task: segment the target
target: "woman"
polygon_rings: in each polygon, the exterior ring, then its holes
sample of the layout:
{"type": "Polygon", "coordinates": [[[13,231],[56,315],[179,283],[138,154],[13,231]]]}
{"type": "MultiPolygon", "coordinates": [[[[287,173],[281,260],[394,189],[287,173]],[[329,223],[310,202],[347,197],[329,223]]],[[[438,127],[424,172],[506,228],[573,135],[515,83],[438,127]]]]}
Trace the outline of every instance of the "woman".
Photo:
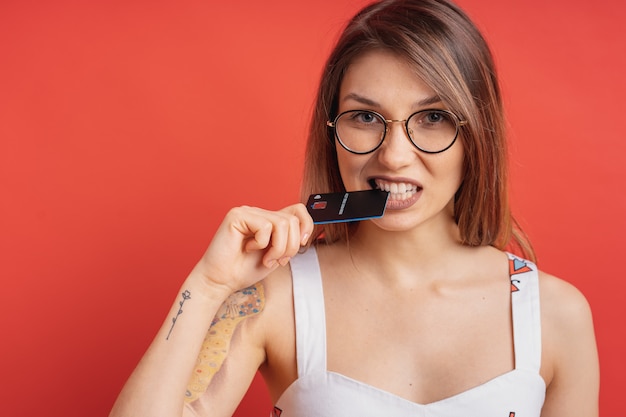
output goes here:
{"type": "Polygon", "coordinates": [[[315,227],[302,203],[274,212],[248,207],[233,208],[225,218],[205,254],[185,282],[164,325],[123,390],[111,415],[178,415],[231,416],[258,368],[265,378],[275,405],[273,416],[416,416],[597,416],[598,364],[590,310],[583,296],[568,283],[537,270],[533,263],[502,251],[507,247],[520,250],[520,255],[533,259],[532,249],[514,225],[507,202],[506,151],[501,99],[490,52],[478,31],[463,12],[445,0],[394,0],[372,4],[353,17],[326,64],[311,125],[302,198],[314,193],[379,189],[390,192],[385,215],[380,219],[315,227]]]}

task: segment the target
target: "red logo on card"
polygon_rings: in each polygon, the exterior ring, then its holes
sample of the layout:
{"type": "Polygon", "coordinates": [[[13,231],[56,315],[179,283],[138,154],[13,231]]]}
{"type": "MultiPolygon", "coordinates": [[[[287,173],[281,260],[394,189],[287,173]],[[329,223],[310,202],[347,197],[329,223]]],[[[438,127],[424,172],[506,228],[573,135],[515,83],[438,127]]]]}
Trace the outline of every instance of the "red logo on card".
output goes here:
{"type": "Polygon", "coordinates": [[[317,202],[314,202],[312,206],[312,209],[317,210],[321,209],[325,209],[327,206],[327,202],[325,201],[321,201],[317,202]]]}

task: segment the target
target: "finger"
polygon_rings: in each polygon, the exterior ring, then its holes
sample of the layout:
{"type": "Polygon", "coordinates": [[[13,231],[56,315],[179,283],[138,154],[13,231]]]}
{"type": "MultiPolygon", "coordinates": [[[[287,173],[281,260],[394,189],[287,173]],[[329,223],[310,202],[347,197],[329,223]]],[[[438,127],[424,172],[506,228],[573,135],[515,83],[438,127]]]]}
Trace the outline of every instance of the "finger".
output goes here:
{"type": "Polygon", "coordinates": [[[263,260],[266,265],[272,265],[276,262],[280,262],[282,265],[286,263],[284,259],[286,255],[290,239],[290,229],[292,228],[292,224],[297,224],[290,219],[295,217],[284,214],[286,213],[276,212],[271,214],[273,228],[269,246],[263,260]]]}
{"type": "Polygon", "coordinates": [[[273,229],[273,224],[265,219],[262,219],[256,222],[248,224],[252,236],[246,240],[244,248],[245,252],[252,252],[266,249],[270,245],[273,229]]]}
{"type": "Polygon", "coordinates": [[[300,221],[298,217],[290,214],[289,219],[289,228],[287,238],[287,243],[284,254],[279,259],[279,263],[284,266],[290,261],[291,257],[295,256],[298,252],[300,248],[301,239],[302,241],[300,230],[300,221]]]}
{"type": "Polygon", "coordinates": [[[230,214],[232,218],[229,223],[231,231],[238,235],[240,239],[244,242],[244,250],[248,252],[265,249],[269,245],[273,227],[271,220],[267,218],[266,212],[260,209],[244,206],[232,210],[230,214]]]}
{"type": "Polygon", "coordinates": [[[314,228],[313,220],[307,210],[305,204],[299,203],[294,205],[287,207],[283,210],[296,216],[299,220],[300,244],[302,246],[306,245],[309,238],[313,232],[314,228]]]}

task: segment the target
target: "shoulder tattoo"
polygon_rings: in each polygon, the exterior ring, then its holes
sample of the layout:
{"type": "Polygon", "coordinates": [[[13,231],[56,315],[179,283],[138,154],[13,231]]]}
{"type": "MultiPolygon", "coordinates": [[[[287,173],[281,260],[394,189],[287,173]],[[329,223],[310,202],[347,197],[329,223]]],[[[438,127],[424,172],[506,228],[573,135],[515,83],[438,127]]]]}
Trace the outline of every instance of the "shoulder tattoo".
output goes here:
{"type": "Polygon", "coordinates": [[[212,322],[204,341],[193,372],[187,387],[185,398],[186,403],[194,401],[204,393],[214,376],[220,369],[228,354],[232,337],[237,327],[242,321],[259,313],[263,310],[265,302],[264,288],[262,282],[234,293],[224,302],[212,322]]]}

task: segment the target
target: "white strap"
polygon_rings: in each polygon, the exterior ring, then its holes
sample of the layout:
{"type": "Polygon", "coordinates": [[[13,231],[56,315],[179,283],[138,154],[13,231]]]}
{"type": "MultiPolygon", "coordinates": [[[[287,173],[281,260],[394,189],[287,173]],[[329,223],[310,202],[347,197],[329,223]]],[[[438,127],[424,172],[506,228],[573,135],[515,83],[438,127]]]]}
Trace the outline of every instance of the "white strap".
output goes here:
{"type": "Polygon", "coordinates": [[[541,365],[541,330],[538,275],[537,268],[532,262],[520,258],[508,253],[512,296],[511,295],[515,360],[515,369],[526,369],[538,373],[541,365]]]}
{"type": "Polygon", "coordinates": [[[296,347],[298,376],[301,377],[315,370],[320,371],[326,371],[326,338],[325,311],[321,273],[315,248],[311,247],[306,252],[299,254],[290,261],[291,267],[293,287],[294,306],[296,333],[296,347]]]}

